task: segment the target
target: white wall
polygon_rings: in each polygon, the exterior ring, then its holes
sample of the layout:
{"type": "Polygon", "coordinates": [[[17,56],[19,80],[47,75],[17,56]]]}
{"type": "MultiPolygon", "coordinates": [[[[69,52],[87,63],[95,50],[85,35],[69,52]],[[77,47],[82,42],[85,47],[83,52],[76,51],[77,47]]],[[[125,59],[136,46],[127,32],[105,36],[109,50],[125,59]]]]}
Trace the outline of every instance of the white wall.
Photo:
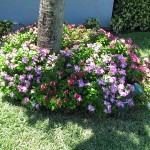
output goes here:
{"type": "MultiPolygon", "coordinates": [[[[79,24],[83,23],[87,18],[96,17],[94,18],[99,18],[102,27],[103,26],[108,26],[111,19],[112,13],[113,1],[115,0],[65,0],[65,19],[68,23],[79,24]]],[[[4,19],[8,19],[12,21],[28,24],[33,23],[38,19],[39,10],[39,6],[40,0],[0,0],[0,20],[4,19]]]]}

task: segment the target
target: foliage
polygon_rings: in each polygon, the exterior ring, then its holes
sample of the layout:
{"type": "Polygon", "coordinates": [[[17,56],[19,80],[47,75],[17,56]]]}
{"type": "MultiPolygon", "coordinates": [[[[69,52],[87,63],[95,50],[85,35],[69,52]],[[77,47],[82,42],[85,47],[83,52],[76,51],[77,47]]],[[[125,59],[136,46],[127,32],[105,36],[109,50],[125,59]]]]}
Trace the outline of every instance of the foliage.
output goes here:
{"type": "Polygon", "coordinates": [[[125,30],[131,31],[135,30],[142,31],[149,31],[150,29],[150,25],[149,27],[150,21],[150,11],[149,7],[150,5],[150,1],[148,0],[116,0],[114,8],[112,21],[111,24],[113,31],[117,32],[117,33],[121,31],[127,31],[125,30]]]}
{"type": "Polygon", "coordinates": [[[5,35],[10,33],[11,31],[12,33],[12,22],[8,20],[0,20],[0,38],[5,35]]]}
{"type": "Polygon", "coordinates": [[[116,113],[120,107],[124,107],[124,102],[127,101],[130,107],[134,105],[134,104],[143,103],[147,104],[147,101],[138,101],[140,100],[135,101],[131,98],[127,99],[123,98],[134,90],[133,85],[134,82],[138,82],[143,85],[145,91],[145,95],[147,98],[149,91],[149,78],[150,70],[148,67],[148,61],[145,62],[138,57],[138,49],[137,45],[133,45],[131,39],[124,40],[114,36],[102,29],[98,31],[90,29],[85,29],[83,25],[79,25],[76,29],[73,24],[72,25],[64,26],[64,30],[62,42],[62,50],[56,55],[50,55],[48,50],[39,48],[35,45],[37,38],[37,29],[35,26],[31,27],[24,31],[22,31],[4,38],[5,44],[1,51],[0,61],[2,62],[0,66],[1,70],[1,89],[6,95],[14,99],[23,101],[21,102],[31,108],[38,108],[44,105],[44,106],[53,110],[61,108],[66,109],[75,109],[80,108],[94,112],[101,116],[107,114],[116,113]]]}
{"type": "Polygon", "coordinates": [[[99,19],[95,18],[90,18],[89,20],[88,18],[84,24],[84,26],[88,29],[94,29],[92,28],[96,29],[99,29],[100,28],[100,24],[99,19]]]}

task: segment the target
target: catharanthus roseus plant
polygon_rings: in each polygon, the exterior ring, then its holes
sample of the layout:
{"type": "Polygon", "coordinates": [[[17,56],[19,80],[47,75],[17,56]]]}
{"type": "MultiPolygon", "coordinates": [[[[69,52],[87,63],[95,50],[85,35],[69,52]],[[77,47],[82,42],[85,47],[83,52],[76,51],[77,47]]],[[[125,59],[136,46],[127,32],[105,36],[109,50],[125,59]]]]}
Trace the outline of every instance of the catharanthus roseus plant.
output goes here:
{"type": "Polygon", "coordinates": [[[76,27],[73,25],[64,26],[64,30],[62,42],[62,50],[60,50],[58,54],[50,55],[48,50],[39,48],[36,46],[37,32],[37,28],[34,26],[20,32],[19,30],[15,35],[4,36],[5,44],[1,51],[0,61],[2,62],[1,66],[1,75],[0,79],[2,91],[11,98],[22,101],[26,105],[30,107],[38,108],[43,105],[53,110],[60,108],[65,109],[75,109],[80,108],[103,115],[106,114],[116,113],[120,107],[124,107],[124,102],[127,102],[129,106],[133,106],[139,103],[146,103],[146,100],[140,100],[137,98],[124,98],[132,91],[134,91],[133,83],[138,82],[143,86],[145,93],[144,97],[148,97],[150,76],[149,60],[141,60],[138,54],[138,49],[137,45],[133,45],[131,39],[126,40],[116,37],[102,29],[96,31],[92,29],[87,29],[82,25],[76,27]]]}

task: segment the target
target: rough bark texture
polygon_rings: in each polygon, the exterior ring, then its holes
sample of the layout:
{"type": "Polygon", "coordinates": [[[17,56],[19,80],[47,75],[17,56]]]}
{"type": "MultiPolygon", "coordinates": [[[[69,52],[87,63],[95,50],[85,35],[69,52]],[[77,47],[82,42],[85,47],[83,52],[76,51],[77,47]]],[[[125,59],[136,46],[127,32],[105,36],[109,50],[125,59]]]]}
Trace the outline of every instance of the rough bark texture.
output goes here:
{"type": "Polygon", "coordinates": [[[38,22],[38,43],[37,43],[39,47],[44,48],[45,48],[49,49],[51,53],[56,52],[57,52],[60,50],[60,46],[63,29],[64,15],[64,0],[41,0],[40,3],[39,19],[38,22]]]}

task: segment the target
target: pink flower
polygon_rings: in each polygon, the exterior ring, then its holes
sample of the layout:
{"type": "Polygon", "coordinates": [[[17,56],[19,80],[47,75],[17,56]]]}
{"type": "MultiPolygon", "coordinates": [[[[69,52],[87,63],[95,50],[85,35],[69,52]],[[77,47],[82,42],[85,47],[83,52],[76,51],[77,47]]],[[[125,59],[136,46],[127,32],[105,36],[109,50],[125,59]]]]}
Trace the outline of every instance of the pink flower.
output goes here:
{"type": "Polygon", "coordinates": [[[138,67],[134,64],[132,64],[131,67],[133,69],[137,69],[138,67]]]}
{"type": "Polygon", "coordinates": [[[110,44],[110,48],[113,49],[115,48],[115,45],[112,41],[110,44]]]}

